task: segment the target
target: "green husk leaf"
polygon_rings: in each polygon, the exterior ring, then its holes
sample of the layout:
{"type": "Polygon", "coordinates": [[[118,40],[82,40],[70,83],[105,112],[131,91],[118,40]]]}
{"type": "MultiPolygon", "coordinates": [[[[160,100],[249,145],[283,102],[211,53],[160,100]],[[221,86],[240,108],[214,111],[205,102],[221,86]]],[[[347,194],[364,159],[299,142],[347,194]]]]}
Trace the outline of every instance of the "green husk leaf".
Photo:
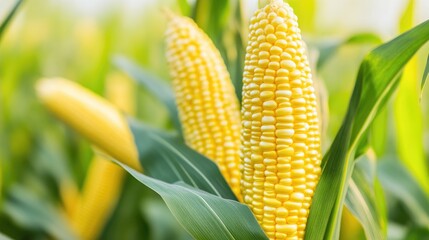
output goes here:
{"type": "Polygon", "coordinates": [[[208,192],[221,197],[229,199],[236,200],[236,198],[221,174],[217,166],[214,162],[187,146],[178,135],[173,134],[154,129],[132,120],[129,122],[139,153],[139,157],[145,173],[147,175],[161,180],[170,183],[181,181],[186,183],[191,186],[208,192]]]}
{"type": "MultiPolygon", "coordinates": [[[[216,240],[219,239],[268,239],[265,235],[248,207],[236,201],[225,199],[194,188],[184,183],[167,183],[144,175],[125,165],[118,163],[134,177],[143,184],[151,189],[161,196],[174,216],[191,235],[196,239],[216,240]]],[[[155,161],[158,159],[151,159],[155,161]]]]}
{"type": "Polygon", "coordinates": [[[354,153],[360,141],[377,113],[391,96],[398,85],[399,81],[398,75],[404,66],[424,43],[429,40],[429,21],[426,21],[409,31],[371,51],[362,62],[344,121],[330,149],[324,157],[322,163],[322,174],[313,199],[305,235],[305,239],[337,239],[339,230],[339,219],[354,162],[354,153]]]}

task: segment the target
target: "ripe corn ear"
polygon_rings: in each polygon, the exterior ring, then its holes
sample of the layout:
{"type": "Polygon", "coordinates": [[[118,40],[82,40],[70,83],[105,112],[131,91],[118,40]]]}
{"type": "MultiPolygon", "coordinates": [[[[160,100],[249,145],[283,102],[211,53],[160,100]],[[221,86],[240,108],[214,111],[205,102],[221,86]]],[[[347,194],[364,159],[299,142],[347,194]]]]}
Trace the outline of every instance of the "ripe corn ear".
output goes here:
{"type": "Polygon", "coordinates": [[[249,42],[246,50],[245,65],[243,80],[242,123],[242,129],[241,133],[242,145],[241,155],[242,161],[242,192],[244,201],[251,209],[267,235],[271,239],[303,239],[305,227],[314,190],[319,179],[321,158],[319,126],[317,112],[317,105],[309,65],[295,15],[289,5],[280,0],[272,0],[268,5],[261,9],[257,10],[251,20],[249,31],[249,42]]]}
{"type": "Polygon", "coordinates": [[[228,72],[220,54],[208,36],[189,18],[170,14],[170,19],[166,33],[167,49],[167,59],[169,63],[176,99],[183,128],[185,141],[192,148],[216,162],[221,172],[239,199],[240,197],[240,173],[239,169],[240,121],[238,102],[228,72]]]}
{"type": "Polygon", "coordinates": [[[96,147],[129,166],[141,171],[141,167],[138,159],[138,155],[132,134],[123,115],[111,104],[107,101],[86,89],[71,81],[63,79],[45,79],[38,82],[36,87],[39,97],[42,101],[55,115],[93,143],[96,147]]]}
{"type": "MultiPolygon", "coordinates": [[[[75,211],[71,217],[71,224],[74,230],[80,239],[97,239],[116,204],[120,194],[125,172],[120,166],[101,156],[95,156],[92,161],[84,184],[83,191],[79,199],[76,203],[75,211]]],[[[131,81],[119,73],[111,73],[108,77],[106,83],[106,98],[119,109],[125,112],[130,113],[134,112],[133,89],[131,81]]]]}

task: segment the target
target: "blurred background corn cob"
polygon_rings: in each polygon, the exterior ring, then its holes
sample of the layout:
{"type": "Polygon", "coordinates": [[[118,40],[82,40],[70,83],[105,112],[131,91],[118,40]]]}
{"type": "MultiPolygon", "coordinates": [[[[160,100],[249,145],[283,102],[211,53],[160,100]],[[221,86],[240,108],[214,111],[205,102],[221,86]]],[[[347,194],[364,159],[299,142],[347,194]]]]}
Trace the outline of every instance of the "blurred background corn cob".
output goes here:
{"type": "MultiPolygon", "coordinates": [[[[102,229],[108,220],[119,198],[121,191],[123,182],[125,175],[125,171],[110,160],[96,154],[90,164],[85,181],[82,192],[79,197],[74,203],[75,205],[74,210],[69,216],[72,227],[81,239],[95,239],[99,237],[102,229]]],[[[133,86],[130,80],[118,72],[114,72],[109,75],[106,81],[106,96],[108,100],[124,113],[132,114],[134,111],[134,105],[133,86]]]]}

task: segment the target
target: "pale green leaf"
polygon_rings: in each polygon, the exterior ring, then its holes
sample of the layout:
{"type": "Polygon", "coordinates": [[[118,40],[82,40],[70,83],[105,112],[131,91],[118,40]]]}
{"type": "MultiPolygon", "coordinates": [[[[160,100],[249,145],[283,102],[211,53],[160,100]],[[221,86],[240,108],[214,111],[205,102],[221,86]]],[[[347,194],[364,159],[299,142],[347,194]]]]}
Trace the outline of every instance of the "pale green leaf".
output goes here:
{"type": "Polygon", "coordinates": [[[181,11],[181,14],[185,16],[188,16],[189,15],[191,11],[191,7],[187,0],[177,0],[177,3],[181,11]]]}
{"type": "Polygon", "coordinates": [[[15,221],[19,224],[27,228],[35,230],[42,230],[49,234],[57,239],[63,239],[67,240],[76,239],[69,228],[68,224],[61,214],[61,212],[45,201],[32,194],[30,190],[19,186],[15,186],[10,189],[9,194],[3,206],[3,210],[15,221]]]}
{"type": "Polygon", "coordinates": [[[287,3],[289,3],[294,10],[294,12],[298,17],[298,21],[300,28],[303,32],[307,32],[311,33],[315,31],[316,30],[315,25],[316,16],[317,8],[317,1],[315,0],[288,0],[287,3]]]}
{"type": "Polygon", "coordinates": [[[149,73],[130,60],[124,57],[115,57],[113,61],[116,66],[121,69],[126,73],[140,85],[146,88],[166,106],[169,112],[174,125],[178,131],[181,127],[178,111],[176,105],[174,94],[170,86],[169,86],[161,79],[149,73]]]}
{"type": "Polygon", "coordinates": [[[344,40],[338,41],[333,43],[319,44],[319,57],[317,63],[317,69],[321,69],[336,52],[342,47],[347,45],[360,44],[380,44],[382,43],[382,39],[377,35],[373,33],[359,33],[354,35],[353,35],[344,40]]]}
{"type": "Polygon", "coordinates": [[[12,240],[12,239],[5,235],[0,232],[0,240],[12,240]]]}
{"type": "Polygon", "coordinates": [[[377,171],[379,178],[385,190],[396,198],[403,202],[412,217],[412,221],[422,227],[429,229],[429,198],[410,173],[395,159],[386,159],[379,162],[377,171]]]}
{"type": "Polygon", "coordinates": [[[349,186],[345,200],[345,203],[347,207],[360,222],[365,231],[366,238],[372,240],[386,239],[387,229],[386,230],[387,222],[387,215],[385,211],[384,200],[384,196],[377,187],[378,181],[375,177],[375,166],[365,157],[358,161],[353,171],[352,178],[349,183],[349,186]]]}
{"type": "Polygon", "coordinates": [[[395,90],[399,82],[398,75],[404,66],[424,43],[429,40],[429,20],[409,31],[371,51],[365,58],[360,67],[345,119],[330,149],[324,157],[322,164],[323,170],[311,206],[305,238],[310,239],[336,239],[339,231],[339,219],[354,162],[354,153],[360,141],[379,110],[384,106],[395,90]]]}
{"type": "MultiPolygon", "coordinates": [[[[394,103],[394,110],[396,138],[396,146],[398,153],[400,159],[410,172],[415,176],[417,181],[422,185],[427,192],[429,192],[429,180],[428,173],[429,167],[426,161],[425,152],[423,144],[423,116],[419,99],[419,91],[418,87],[419,83],[417,58],[415,56],[405,67],[394,103]]],[[[415,4],[415,0],[409,0],[407,7],[401,19],[399,28],[401,32],[408,30],[413,26],[415,4]]]]}

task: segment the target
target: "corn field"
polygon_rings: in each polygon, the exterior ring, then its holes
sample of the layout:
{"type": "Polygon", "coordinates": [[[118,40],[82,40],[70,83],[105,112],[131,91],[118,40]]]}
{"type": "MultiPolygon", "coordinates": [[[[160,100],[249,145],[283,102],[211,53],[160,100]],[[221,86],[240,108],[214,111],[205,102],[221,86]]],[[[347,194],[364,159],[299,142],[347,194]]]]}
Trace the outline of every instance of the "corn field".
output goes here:
{"type": "Polygon", "coordinates": [[[429,240],[429,99],[425,93],[425,84],[429,76],[429,3],[424,0],[346,0],[220,0],[106,1],[0,0],[0,239],[149,239],[153,240],[190,239],[260,239],[429,240]]]}

